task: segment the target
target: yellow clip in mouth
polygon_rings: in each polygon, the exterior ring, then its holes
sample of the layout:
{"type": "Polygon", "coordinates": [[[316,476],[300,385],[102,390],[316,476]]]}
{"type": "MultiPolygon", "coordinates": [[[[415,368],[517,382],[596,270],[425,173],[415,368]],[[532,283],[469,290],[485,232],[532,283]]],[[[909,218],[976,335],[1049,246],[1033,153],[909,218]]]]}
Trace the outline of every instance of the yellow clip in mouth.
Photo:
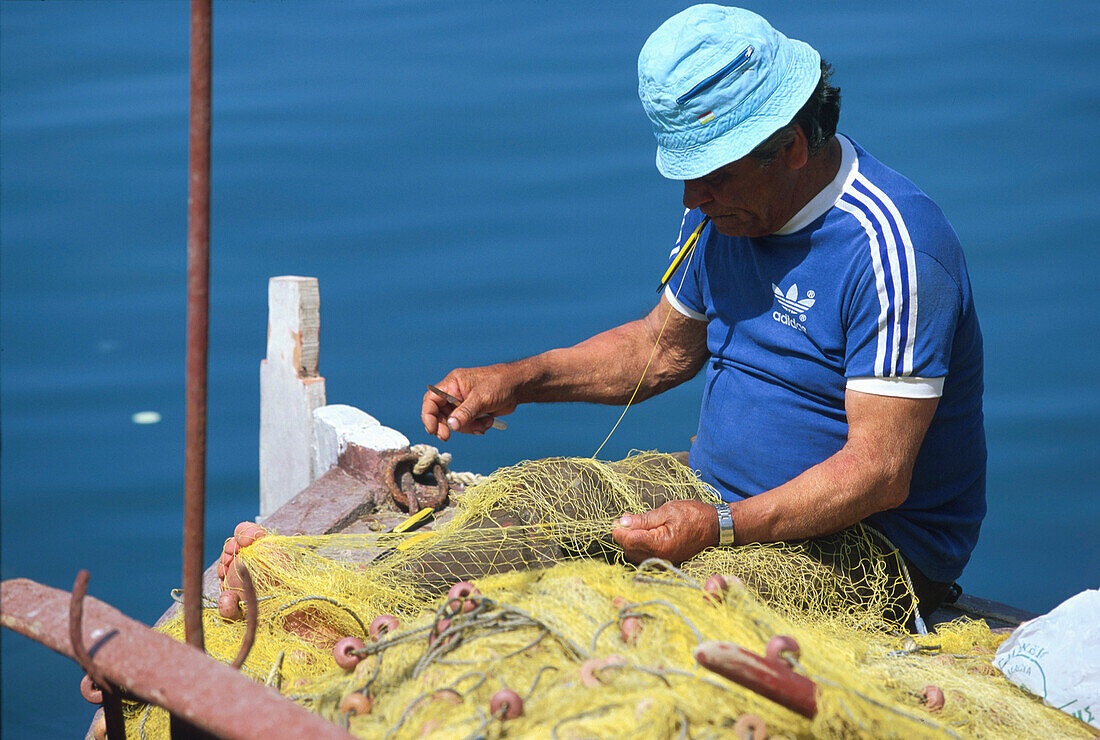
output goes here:
{"type": "Polygon", "coordinates": [[[662,277],[656,292],[663,290],[684,260],[688,257],[693,250],[704,229],[710,222],[710,216],[704,216],[704,218],[689,237],[662,277]]]}

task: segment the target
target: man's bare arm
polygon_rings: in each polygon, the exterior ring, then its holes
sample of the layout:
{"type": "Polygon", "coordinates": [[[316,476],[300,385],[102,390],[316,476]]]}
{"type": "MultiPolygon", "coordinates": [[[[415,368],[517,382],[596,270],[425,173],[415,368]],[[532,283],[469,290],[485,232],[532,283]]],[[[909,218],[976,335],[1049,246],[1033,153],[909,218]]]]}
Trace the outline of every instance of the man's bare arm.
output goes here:
{"type": "MultiPolygon", "coordinates": [[[[874,395],[848,390],[845,399],[849,428],[847,443],[838,452],[779,487],[731,504],[737,544],[804,539],[828,535],[862,520],[874,513],[896,507],[906,500],[917,455],[939,399],[915,399],[874,395]]],[[[614,536],[632,560],[655,556],[683,560],[718,542],[717,515],[695,503],[674,501],[650,512],[624,517],[621,527],[614,530],[614,536]]]]}
{"type": "Polygon", "coordinates": [[[552,350],[517,362],[474,368],[455,369],[435,385],[464,401],[457,408],[428,390],[423,398],[422,419],[427,432],[446,441],[452,431],[483,433],[492,420],[476,418],[483,414],[499,416],[511,413],[518,404],[533,402],[582,401],[611,404],[626,403],[646,372],[636,400],[643,400],[694,377],[706,360],[706,323],[681,315],[663,296],[658,305],[645,317],[608,330],[571,347],[552,350]]]}
{"type": "Polygon", "coordinates": [[[875,395],[848,390],[844,399],[849,425],[848,440],[841,450],[782,486],[730,505],[738,543],[778,541],[816,537],[833,533],[864,519],[874,513],[897,507],[906,500],[917,455],[938,403],[938,399],[917,399],[875,395]]]}

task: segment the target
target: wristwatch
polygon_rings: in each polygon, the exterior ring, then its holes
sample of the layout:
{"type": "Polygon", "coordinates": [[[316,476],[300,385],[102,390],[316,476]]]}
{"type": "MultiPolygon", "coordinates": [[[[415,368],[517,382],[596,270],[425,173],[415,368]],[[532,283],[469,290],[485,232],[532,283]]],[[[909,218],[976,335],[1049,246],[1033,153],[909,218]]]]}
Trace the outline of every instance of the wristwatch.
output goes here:
{"type": "Polygon", "coordinates": [[[735,540],[735,533],[733,519],[728,505],[725,502],[715,505],[719,521],[720,535],[719,546],[723,547],[733,545],[735,540]]]}

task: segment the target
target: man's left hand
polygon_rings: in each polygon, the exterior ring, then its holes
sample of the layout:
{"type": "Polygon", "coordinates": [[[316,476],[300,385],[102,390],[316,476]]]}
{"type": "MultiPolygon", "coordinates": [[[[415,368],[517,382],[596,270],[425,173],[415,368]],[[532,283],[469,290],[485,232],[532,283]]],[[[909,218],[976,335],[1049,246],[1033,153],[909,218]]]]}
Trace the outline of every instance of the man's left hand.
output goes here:
{"type": "Polygon", "coordinates": [[[719,524],[716,510],[712,504],[691,500],[674,500],[666,503],[655,509],[636,514],[628,514],[621,517],[612,530],[612,536],[624,550],[626,558],[632,562],[638,563],[647,558],[656,557],[667,560],[677,565],[689,559],[708,547],[716,546],[719,542],[719,524]]]}

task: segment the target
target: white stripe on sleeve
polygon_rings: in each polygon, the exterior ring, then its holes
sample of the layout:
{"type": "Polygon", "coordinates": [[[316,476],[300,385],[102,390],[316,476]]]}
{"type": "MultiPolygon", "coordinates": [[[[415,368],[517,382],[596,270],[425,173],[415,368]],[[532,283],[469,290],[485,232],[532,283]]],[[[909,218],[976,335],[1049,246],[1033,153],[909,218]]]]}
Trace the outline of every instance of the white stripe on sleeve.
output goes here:
{"type": "MultiPolygon", "coordinates": [[[[847,194],[864,206],[877,227],[876,231],[886,248],[886,259],[891,278],[892,292],[888,299],[892,308],[892,345],[888,348],[889,362],[882,374],[890,376],[904,374],[899,362],[902,353],[900,345],[901,335],[900,321],[905,299],[901,294],[901,274],[896,242],[890,225],[882,211],[874,201],[864,194],[853,188],[847,194]]],[[[864,182],[862,175],[857,173],[856,181],[864,182]]]]}
{"type": "Polygon", "coordinates": [[[874,270],[877,294],[880,306],[877,325],[877,344],[874,368],[875,374],[880,373],[886,353],[886,329],[890,298],[887,293],[884,270],[881,261],[877,234],[861,209],[845,201],[843,197],[836,202],[836,206],[852,215],[861,224],[868,236],[871,260],[874,270]]]}
{"type": "Polygon", "coordinates": [[[915,252],[911,238],[903,218],[896,206],[888,196],[860,172],[857,176],[862,184],[883,203],[891,215],[901,237],[906,258],[909,292],[908,296],[909,308],[906,344],[904,348],[902,374],[907,374],[913,372],[913,360],[917,322],[918,296],[915,252]]]}
{"type": "Polygon", "coordinates": [[[875,395],[911,398],[937,398],[942,396],[944,378],[920,378],[908,376],[887,378],[877,377],[857,377],[848,379],[846,385],[847,389],[875,395]]]}

